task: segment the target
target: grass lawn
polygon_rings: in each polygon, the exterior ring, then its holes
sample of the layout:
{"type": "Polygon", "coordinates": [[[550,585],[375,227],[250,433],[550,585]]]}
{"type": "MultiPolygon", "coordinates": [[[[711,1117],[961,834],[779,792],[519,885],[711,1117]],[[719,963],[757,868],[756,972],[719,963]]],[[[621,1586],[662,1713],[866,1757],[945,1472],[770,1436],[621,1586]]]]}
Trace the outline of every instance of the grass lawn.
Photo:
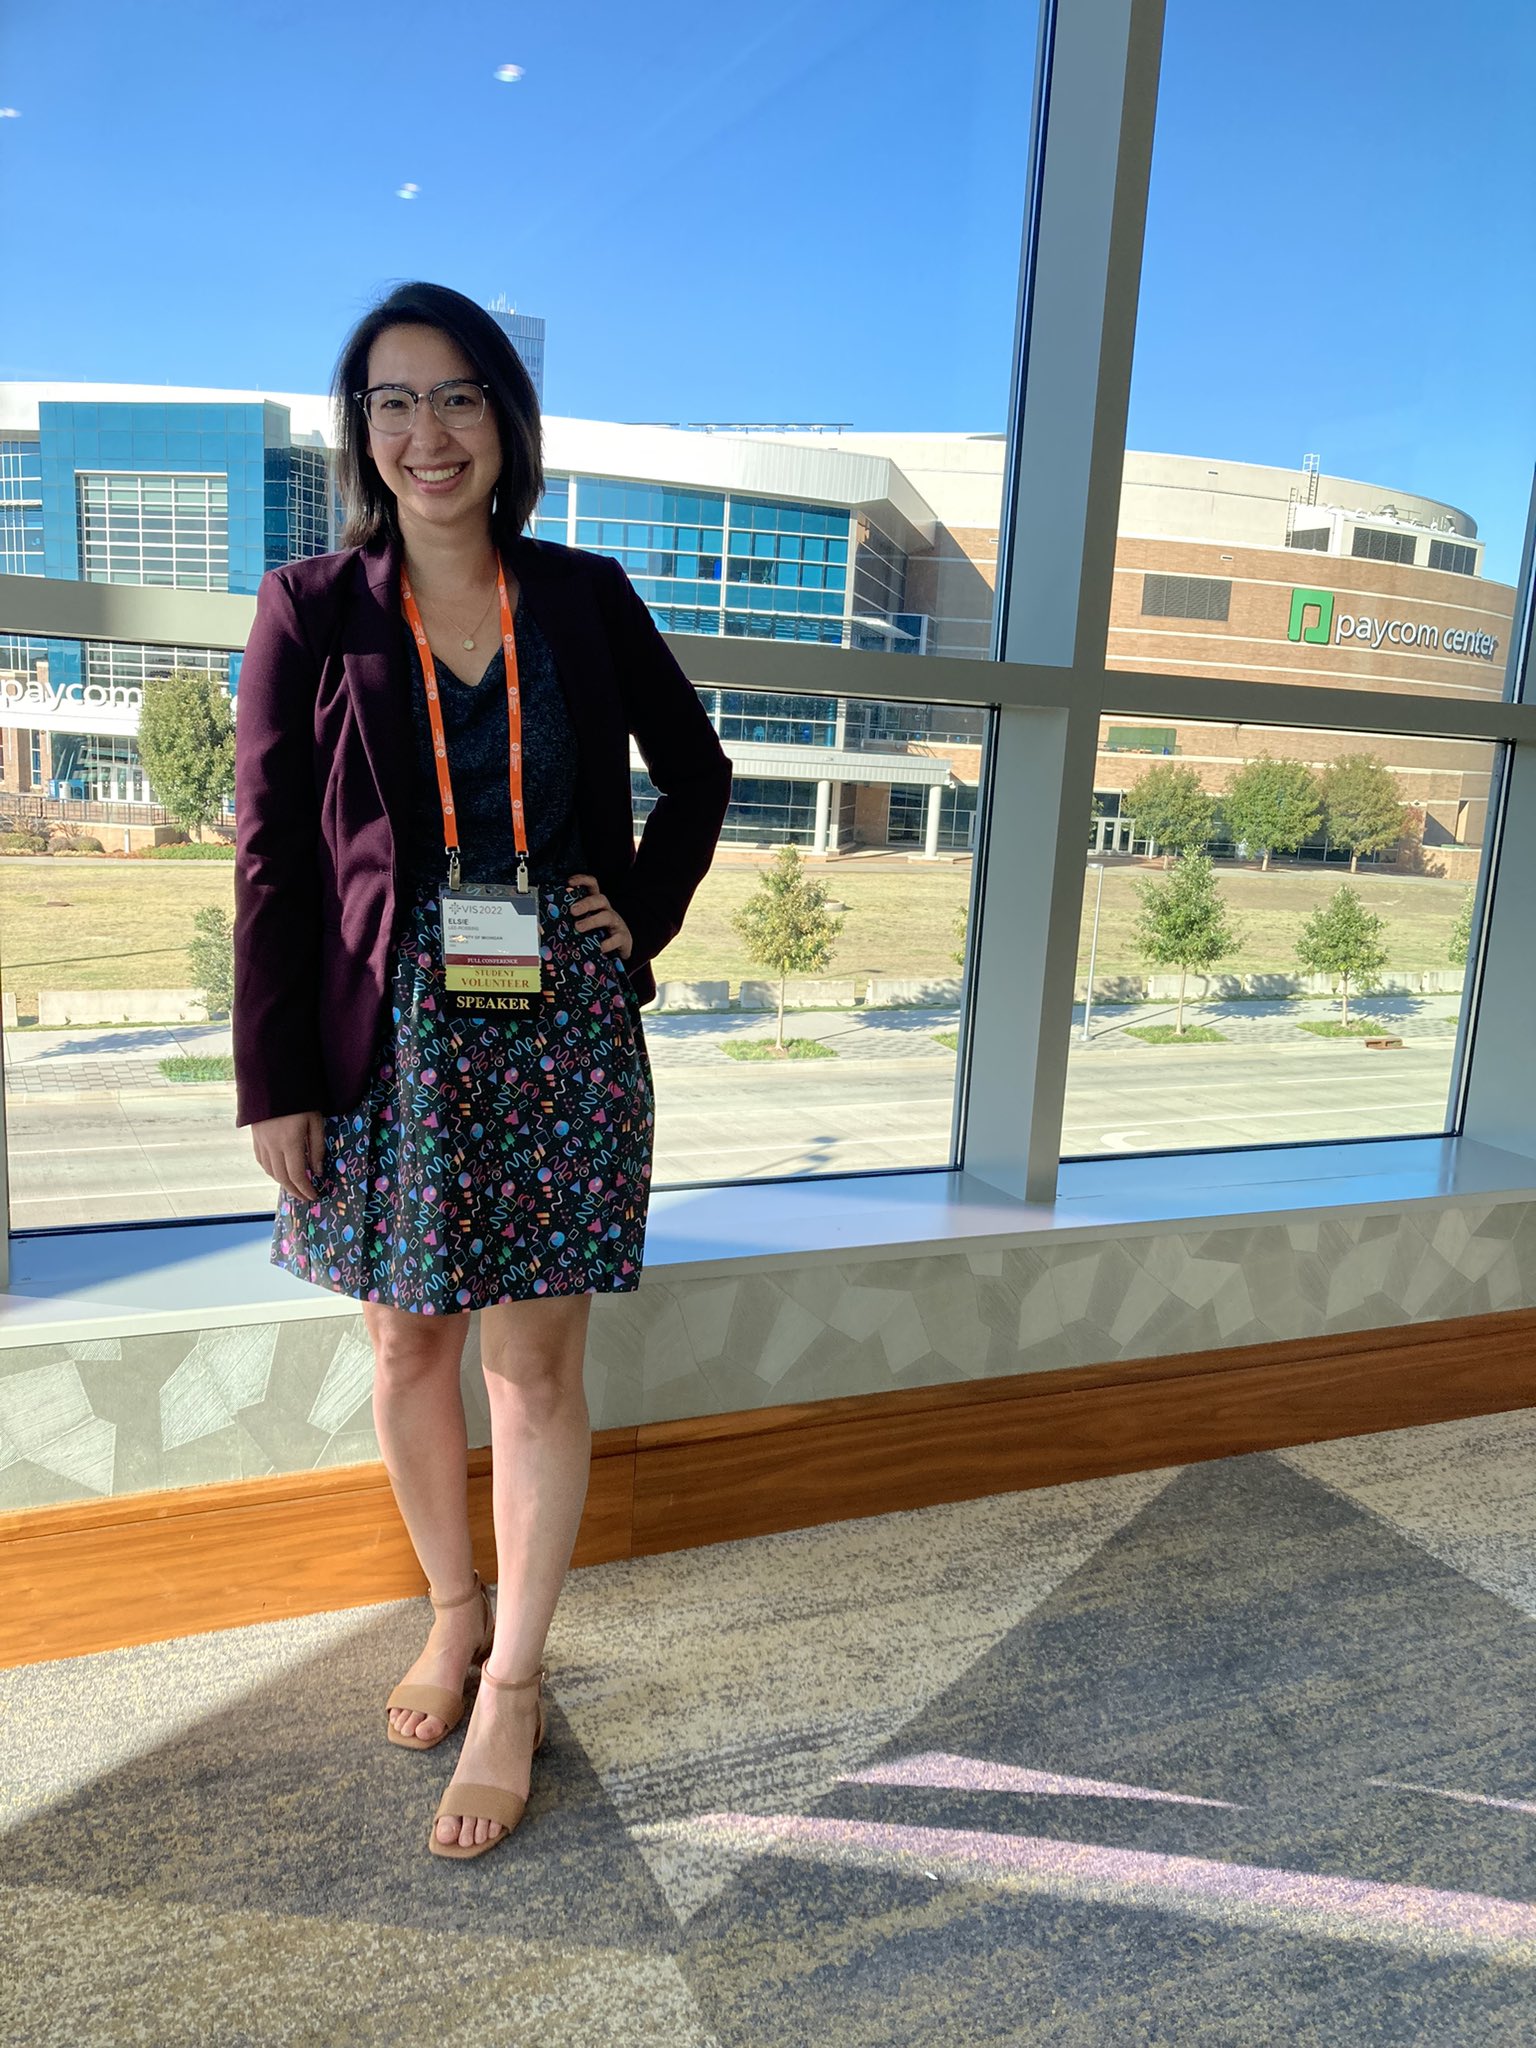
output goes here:
{"type": "MultiPolygon", "coordinates": [[[[223,863],[0,856],[0,969],[23,1017],[35,1014],[38,987],[54,989],[185,987],[192,983],[186,952],[196,911],[211,903],[233,910],[233,873],[223,863]]],[[[969,892],[968,865],[863,867],[856,862],[819,871],[831,897],[849,906],[825,975],[854,979],[859,995],[870,976],[931,977],[956,976],[954,921],[969,892]]],[[[1218,868],[1221,889],[1244,936],[1242,951],[1222,967],[1227,972],[1295,972],[1294,939],[1303,919],[1347,878],[1342,870],[1279,868],[1266,875],[1251,870],[1218,868]]],[[[767,978],[747,957],[728,920],[757,884],[759,867],[720,864],[694,897],[685,929],[656,963],[658,978],[681,980],[767,978]]],[[[1367,908],[1384,917],[1391,969],[1446,968],[1449,933],[1469,884],[1363,873],[1353,881],[1367,908]]],[[[1145,973],[1134,946],[1138,880],[1161,869],[1133,867],[1105,871],[1096,979],[1145,973]]],[[[1087,875],[1078,974],[1086,975],[1094,877],[1087,875]]]]}
{"type": "Polygon", "coordinates": [[[1126,1027],[1126,1034],[1155,1045],[1198,1045],[1224,1043],[1228,1042],[1224,1034],[1214,1028],[1187,1024],[1182,1033],[1169,1024],[1156,1026],[1126,1027]]]}
{"type": "Polygon", "coordinates": [[[233,1058],[227,1055],[187,1055],[167,1057],[159,1062],[159,1070],[165,1078],[175,1083],[229,1082],[234,1079],[233,1058]]]}
{"type": "MultiPolygon", "coordinates": [[[[1454,921],[1472,884],[1427,877],[1384,876],[1365,871],[1351,877],[1344,867],[1276,867],[1266,874],[1255,868],[1216,866],[1219,889],[1242,939],[1239,953],[1218,964],[1217,973],[1298,973],[1294,947],[1302,922],[1346,882],[1354,888],[1368,911],[1385,919],[1384,941],[1391,971],[1450,969],[1447,951],[1454,921]]],[[[1144,972],[1135,948],[1134,929],[1140,908],[1137,881],[1162,878],[1161,864],[1105,869],[1095,981],[1144,972]]],[[[1096,876],[1085,877],[1084,913],[1078,959],[1078,977],[1086,979],[1096,876]]]]}
{"type": "Polygon", "coordinates": [[[105,857],[19,857],[0,858],[0,962],[6,991],[16,996],[19,1014],[35,1016],[37,989],[179,988],[193,985],[186,949],[193,936],[193,915],[207,904],[233,911],[233,868],[214,862],[143,862],[105,857]]]}
{"type": "Polygon", "coordinates": [[[1314,1036],[1333,1039],[1393,1035],[1392,1025],[1379,1019],[1355,1015],[1345,1024],[1337,1018],[1299,1021],[1297,1028],[1314,1036]]]}
{"type": "MultiPolygon", "coordinates": [[[[951,927],[969,895],[969,865],[925,869],[917,865],[862,870],[857,864],[814,871],[825,882],[828,898],[847,904],[842,931],[823,976],[855,979],[859,994],[869,976],[957,977],[961,969],[952,957],[961,942],[951,927]]],[[[658,979],[771,979],[766,969],[752,964],[728,920],[757,886],[761,868],[721,864],[706,877],[693,899],[683,931],[655,963],[658,979]]]]}
{"type": "Polygon", "coordinates": [[[722,1047],[727,1056],[739,1061],[772,1061],[786,1059],[797,1060],[836,1057],[836,1050],[813,1038],[786,1038],[782,1049],[772,1040],[727,1040],[722,1047]]]}

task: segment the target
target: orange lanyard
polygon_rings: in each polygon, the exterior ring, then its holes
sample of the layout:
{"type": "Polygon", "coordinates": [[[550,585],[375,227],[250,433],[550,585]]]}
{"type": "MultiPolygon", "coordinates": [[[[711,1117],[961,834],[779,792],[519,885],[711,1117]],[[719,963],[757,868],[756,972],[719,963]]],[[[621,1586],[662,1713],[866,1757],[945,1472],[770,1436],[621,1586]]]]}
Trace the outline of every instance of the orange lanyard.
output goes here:
{"type": "MultiPolygon", "coordinates": [[[[459,838],[435,664],[407,572],[401,564],[402,607],[419,651],[433,742],[448,861],[448,886],[454,890],[460,886],[459,838]]],[[[497,556],[498,588],[509,716],[509,776],[515,844],[518,856],[517,888],[526,893],[528,885],[521,765],[521,723],[519,677],[513,621],[502,564],[497,556]]]]}

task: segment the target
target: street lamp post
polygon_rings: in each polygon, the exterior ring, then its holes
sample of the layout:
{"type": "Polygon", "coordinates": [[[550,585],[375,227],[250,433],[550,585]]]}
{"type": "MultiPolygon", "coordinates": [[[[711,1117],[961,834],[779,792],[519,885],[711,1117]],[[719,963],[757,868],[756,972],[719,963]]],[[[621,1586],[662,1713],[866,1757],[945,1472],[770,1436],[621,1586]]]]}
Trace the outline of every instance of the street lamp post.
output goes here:
{"type": "Polygon", "coordinates": [[[1084,1019],[1081,1030],[1081,1042],[1086,1044],[1089,1040],[1093,994],[1093,985],[1095,969],[1105,863],[1089,863],[1096,868],[1097,881],[1088,973],[1085,991],[1084,1019]]]}

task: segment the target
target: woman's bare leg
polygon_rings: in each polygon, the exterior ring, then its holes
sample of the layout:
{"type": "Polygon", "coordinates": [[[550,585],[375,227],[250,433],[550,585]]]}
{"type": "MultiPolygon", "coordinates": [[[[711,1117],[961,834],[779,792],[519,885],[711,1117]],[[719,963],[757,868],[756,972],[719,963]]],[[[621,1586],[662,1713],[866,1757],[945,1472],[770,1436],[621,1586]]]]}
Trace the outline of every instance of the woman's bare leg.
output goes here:
{"type": "MultiPolygon", "coordinates": [[[[494,1512],[498,1558],[497,1622],[494,1649],[484,1669],[495,1679],[520,1680],[536,1672],[577,1534],[588,1483],[591,1434],[582,1376],[592,1295],[504,1303],[482,1313],[481,1346],[492,1423],[494,1512]]],[[[527,1796],[535,1727],[536,1691],[506,1692],[483,1686],[477,1696],[455,1777],[464,1782],[497,1784],[527,1796]]],[[[445,1815],[437,1824],[437,1839],[469,1846],[501,1834],[499,1823],[445,1815]]]]}
{"type": "MultiPolygon", "coordinates": [[[[440,1599],[455,1599],[472,1586],[474,1570],[467,1507],[467,1432],[460,1385],[460,1368],[469,1316],[426,1317],[369,1302],[362,1312],[376,1355],[372,1406],[376,1429],[399,1509],[432,1592],[440,1599]]],[[[403,1678],[455,1691],[462,1688],[470,1660],[481,1639],[483,1607],[472,1600],[435,1617],[425,1650],[403,1678]]],[[[444,1731],[441,1719],[398,1707],[390,1712],[390,1721],[400,1732],[430,1741],[444,1731]]]]}

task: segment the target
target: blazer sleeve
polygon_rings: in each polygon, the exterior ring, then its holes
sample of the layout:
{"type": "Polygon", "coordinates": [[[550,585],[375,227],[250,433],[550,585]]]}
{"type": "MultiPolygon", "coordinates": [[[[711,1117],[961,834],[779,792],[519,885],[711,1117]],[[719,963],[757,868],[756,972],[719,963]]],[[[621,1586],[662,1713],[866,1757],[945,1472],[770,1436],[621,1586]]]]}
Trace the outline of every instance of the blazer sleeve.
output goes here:
{"type": "Polygon", "coordinates": [[[690,901],[709,868],[731,796],[732,765],[696,692],[619,563],[604,556],[598,586],[628,725],[660,797],[645,821],[633,866],[610,896],[633,934],[630,975],[658,954],[680,930],[690,901]]]}
{"type": "Polygon", "coordinates": [[[256,617],[242,663],[237,697],[236,744],[235,976],[232,1024],[238,1125],[322,1108],[325,1092],[319,1013],[320,918],[317,849],[320,823],[313,734],[319,668],[292,594],[277,572],[269,572],[259,584],[256,617]]]}

